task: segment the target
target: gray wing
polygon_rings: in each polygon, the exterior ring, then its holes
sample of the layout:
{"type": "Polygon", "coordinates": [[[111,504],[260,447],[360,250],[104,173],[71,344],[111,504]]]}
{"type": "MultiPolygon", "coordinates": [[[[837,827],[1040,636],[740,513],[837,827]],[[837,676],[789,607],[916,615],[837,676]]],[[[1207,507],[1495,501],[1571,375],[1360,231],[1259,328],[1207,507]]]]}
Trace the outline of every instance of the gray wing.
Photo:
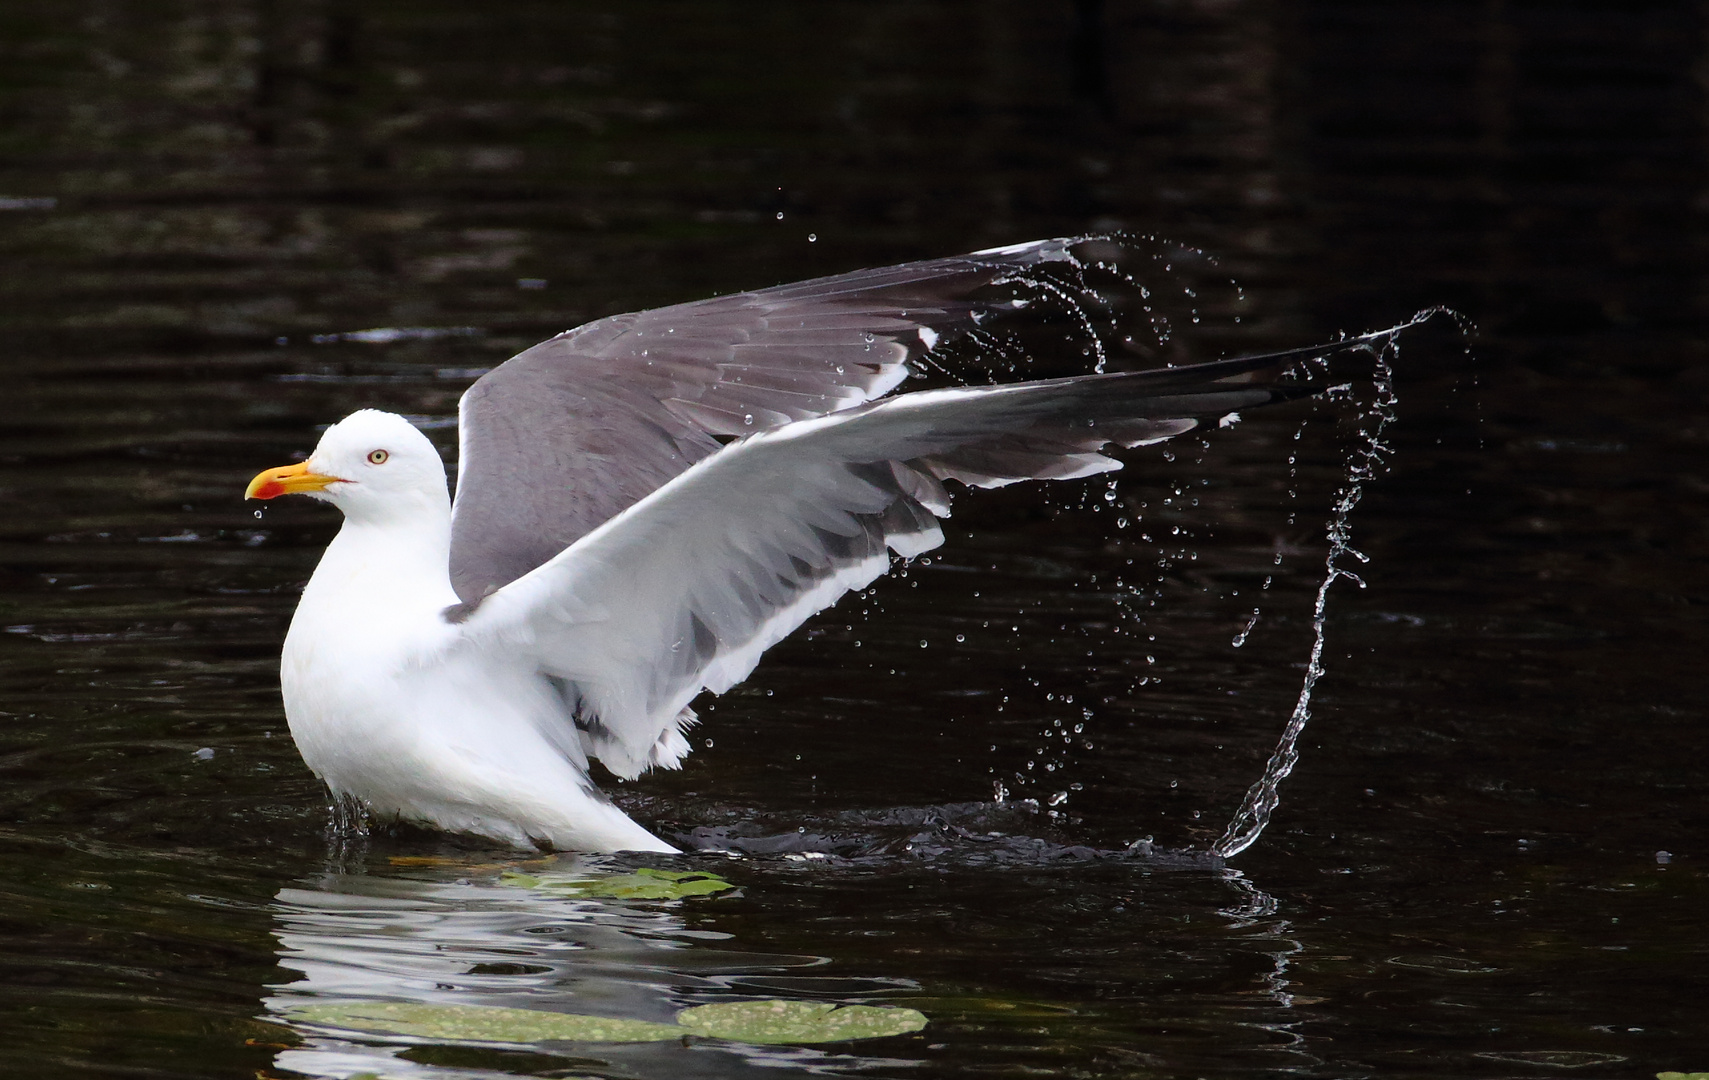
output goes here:
{"type": "Polygon", "coordinates": [[[541,567],[501,588],[464,619],[464,646],[529,657],[559,681],[588,750],[620,776],[634,776],[652,765],[675,766],[689,749],[681,729],[693,719],[687,706],[702,689],[722,692],[748,676],[764,650],[849,590],[863,588],[888,570],[890,551],[910,558],[943,542],[938,520],[951,510],[946,479],[985,488],[1031,478],[1066,479],[1116,469],[1120,463],[1098,452],[1110,442],[1133,445],[1170,438],[1207,418],[1309,392],[1305,384],[1275,382],[1277,363],[1264,359],[1006,385],[917,392],[780,427],[721,448],[593,531],[541,567]]]}
{"type": "Polygon", "coordinates": [[[969,295],[1027,267],[1073,261],[1069,250],[1079,240],[1061,239],[835,276],[598,320],[527,349],[476,381],[460,403],[460,453],[451,556],[452,585],[468,605],[549,560],[580,537],[719,448],[720,441],[835,412],[880,397],[908,376],[907,361],[929,350],[939,337],[972,327],[981,308],[969,295]]]}

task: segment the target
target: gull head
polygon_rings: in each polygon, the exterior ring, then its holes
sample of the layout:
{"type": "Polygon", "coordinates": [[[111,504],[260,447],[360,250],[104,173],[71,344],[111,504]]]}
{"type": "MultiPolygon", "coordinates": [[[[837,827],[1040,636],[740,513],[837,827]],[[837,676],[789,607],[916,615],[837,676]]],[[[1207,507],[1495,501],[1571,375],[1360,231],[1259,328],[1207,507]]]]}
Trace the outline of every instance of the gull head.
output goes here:
{"type": "Polygon", "coordinates": [[[266,470],[253,478],[246,491],[246,498],[270,499],[287,494],[304,494],[336,505],[350,520],[369,521],[418,518],[423,511],[449,513],[445,467],[432,443],[403,416],[366,408],[329,427],[308,459],[295,465],[266,470]]]}

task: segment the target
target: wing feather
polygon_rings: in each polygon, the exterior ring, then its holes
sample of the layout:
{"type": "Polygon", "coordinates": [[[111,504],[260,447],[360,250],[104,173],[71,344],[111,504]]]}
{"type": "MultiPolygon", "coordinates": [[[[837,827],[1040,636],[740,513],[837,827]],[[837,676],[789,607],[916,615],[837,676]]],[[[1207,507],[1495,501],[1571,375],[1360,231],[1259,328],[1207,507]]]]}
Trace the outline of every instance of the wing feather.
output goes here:
{"type": "Polygon", "coordinates": [[[887,394],[909,374],[907,365],[940,338],[971,327],[982,306],[969,299],[979,289],[1041,263],[1070,262],[1075,239],[1059,239],[982,253],[867,270],[601,319],[531,347],[485,375],[472,386],[460,403],[460,455],[451,558],[452,583],[465,603],[477,603],[487,594],[542,564],[597,526],[719,448],[722,441],[845,409],[887,394]]]}
{"type": "Polygon", "coordinates": [[[938,520],[950,512],[949,478],[983,488],[1031,478],[1067,478],[1120,467],[1100,452],[1107,444],[1155,441],[1191,429],[1199,420],[1310,392],[1303,383],[1279,381],[1276,365],[1238,359],[1192,367],[909,394],[794,423],[732,443],[700,461],[463,616],[465,646],[524,652],[562,682],[583,729],[585,746],[619,776],[633,776],[653,765],[675,766],[688,747],[682,735],[692,699],[703,690],[722,692],[748,676],[763,651],[851,589],[863,588],[888,570],[891,551],[908,558],[943,543],[938,520]]]}

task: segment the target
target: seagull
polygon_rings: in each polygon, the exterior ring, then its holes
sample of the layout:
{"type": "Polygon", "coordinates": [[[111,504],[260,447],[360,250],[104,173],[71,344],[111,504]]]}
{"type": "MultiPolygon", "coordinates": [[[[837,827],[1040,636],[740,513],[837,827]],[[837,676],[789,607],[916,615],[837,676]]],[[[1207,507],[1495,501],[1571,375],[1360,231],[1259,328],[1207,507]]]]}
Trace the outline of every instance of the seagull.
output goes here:
{"type": "Polygon", "coordinates": [[[1071,237],[869,270],[600,319],[530,347],[479,378],[460,399],[457,498],[435,446],[403,416],[364,408],[329,427],[307,460],[256,475],[245,497],[310,496],[339,508],[344,520],[303,591],[283,645],[280,686],[290,730],[305,762],[337,798],[356,801],[376,820],[403,820],[534,849],[675,851],[613,803],[589,778],[592,759],[622,779],[683,763],[697,695],[726,692],[750,674],[763,653],[819,611],[941,543],[952,490],[1084,477],[1121,467],[1103,448],[1154,444],[1246,409],[1314,392],[1311,384],[1287,378],[1291,364],[1350,344],[1168,368],[891,394],[941,338],[974,330],[990,313],[1025,301],[978,301],[973,294],[1077,261],[1071,237]]]}

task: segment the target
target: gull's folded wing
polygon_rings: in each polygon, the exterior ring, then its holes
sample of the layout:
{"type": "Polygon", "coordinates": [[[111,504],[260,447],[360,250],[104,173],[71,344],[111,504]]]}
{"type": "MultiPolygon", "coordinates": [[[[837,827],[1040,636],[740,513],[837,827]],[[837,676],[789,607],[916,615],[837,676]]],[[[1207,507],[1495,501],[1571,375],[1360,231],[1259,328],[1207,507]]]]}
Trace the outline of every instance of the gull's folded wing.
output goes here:
{"type": "Polygon", "coordinates": [[[1273,358],[1249,358],[1179,368],[908,394],[777,428],[729,445],[675,477],[535,570],[499,589],[471,611],[466,603],[446,614],[464,622],[464,647],[497,649],[530,657],[563,685],[587,748],[619,776],[633,776],[653,765],[675,766],[689,748],[681,733],[690,701],[705,688],[720,693],[747,677],[763,651],[849,590],[862,588],[887,571],[891,551],[910,558],[943,542],[937,519],[950,513],[946,479],[988,488],[1024,479],[1066,479],[1119,468],[1100,448],[1160,441],[1195,427],[1199,420],[1311,392],[1304,383],[1279,381],[1282,364],[1273,358]]]}
{"type": "Polygon", "coordinates": [[[720,437],[743,436],[857,405],[886,394],[907,376],[907,361],[928,350],[937,339],[971,327],[980,307],[968,299],[974,291],[1040,264],[1069,262],[1074,239],[1061,239],[835,276],[598,320],[532,347],[485,375],[470,388],[460,404],[460,449],[451,559],[452,583],[464,602],[473,602],[542,564],[597,526],[719,448],[720,437]]]}

